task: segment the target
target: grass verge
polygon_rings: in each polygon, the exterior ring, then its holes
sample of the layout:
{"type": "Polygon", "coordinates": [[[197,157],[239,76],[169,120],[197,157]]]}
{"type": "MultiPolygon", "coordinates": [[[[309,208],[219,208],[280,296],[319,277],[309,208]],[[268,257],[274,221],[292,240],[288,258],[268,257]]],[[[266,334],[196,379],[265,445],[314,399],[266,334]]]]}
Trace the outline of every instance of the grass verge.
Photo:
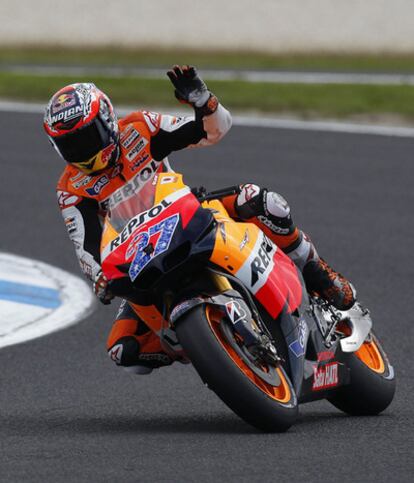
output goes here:
{"type": "Polygon", "coordinates": [[[136,66],[149,67],[169,67],[174,64],[193,64],[199,67],[262,69],[330,71],[391,72],[414,72],[414,55],[392,55],[388,54],[362,55],[302,54],[293,54],[279,55],[256,52],[247,52],[239,51],[225,52],[182,50],[150,49],[142,50],[119,48],[89,48],[77,49],[49,47],[35,47],[28,47],[0,48],[0,65],[11,64],[80,65],[136,66]]]}
{"type": "MultiPolygon", "coordinates": [[[[344,118],[366,114],[375,115],[391,114],[401,116],[409,120],[414,120],[414,87],[408,86],[323,85],[293,84],[247,83],[240,81],[210,81],[209,88],[217,94],[223,104],[233,110],[250,110],[268,113],[293,113],[302,117],[331,117],[344,118]]],[[[134,105],[138,108],[156,106],[178,107],[171,85],[167,79],[116,78],[93,76],[86,77],[60,76],[33,76],[0,72],[0,97],[19,100],[46,102],[55,91],[72,82],[92,81],[109,95],[115,104],[134,105]]]]}

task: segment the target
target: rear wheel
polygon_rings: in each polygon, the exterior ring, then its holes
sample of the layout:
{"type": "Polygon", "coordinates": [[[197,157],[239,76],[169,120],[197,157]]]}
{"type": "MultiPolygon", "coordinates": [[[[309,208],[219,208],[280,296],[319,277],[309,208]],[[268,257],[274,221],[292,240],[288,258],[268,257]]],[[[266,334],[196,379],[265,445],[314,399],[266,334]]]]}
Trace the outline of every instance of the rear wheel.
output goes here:
{"type": "Polygon", "coordinates": [[[275,367],[265,363],[259,365],[253,362],[252,358],[240,342],[232,327],[220,309],[211,305],[202,305],[187,313],[177,323],[176,332],[181,345],[202,379],[223,401],[229,407],[245,421],[261,430],[279,432],[286,431],[295,421],[298,414],[297,399],[292,385],[282,366],[275,367]]]}
{"type": "Polygon", "coordinates": [[[395,389],[395,379],[394,370],[389,362],[385,352],[375,335],[371,334],[370,339],[363,344],[359,350],[354,353],[350,353],[347,364],[350,369],[350,374],[351,380],[350,384],[339,388],[328,400],[337,408],[351,415],[375,415],[385,410],[389,405],[394,397],[395,389]]]}

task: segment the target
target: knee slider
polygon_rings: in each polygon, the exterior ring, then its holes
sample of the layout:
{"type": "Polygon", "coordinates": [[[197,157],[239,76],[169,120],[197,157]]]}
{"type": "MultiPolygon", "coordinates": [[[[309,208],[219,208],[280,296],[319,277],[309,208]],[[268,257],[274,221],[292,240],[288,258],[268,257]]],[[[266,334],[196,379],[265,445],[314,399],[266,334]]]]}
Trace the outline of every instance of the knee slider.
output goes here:
{"type": "Polygon", "coordinates": [[[140,344],[134,337],[130,336],[126,336],[121,338],[117,340],[116,344],[111,347],[108,351],[108,355],[117,365],[124,366],[131,366],[135,365],[139,362],[140,344]]]}
{"type": "Polygon", "coordinates": [[[291,217],[289,206],[284,198],[280,195],[274,192],[268,192],[266,191],[264,199],[264,214],[258,215],[257,219],[262,223],[276,235],[286,236],[290,235],[296,230],[291,217]]]}
{"type": "Polygon", "coordinates": [[[275,192],[267,191],[265,198],[265,210],[266,214],[271,215],[278,218],[286,218],[290,217],[290,208],[287,202],[284,197],[279,194],[275,192]]]}

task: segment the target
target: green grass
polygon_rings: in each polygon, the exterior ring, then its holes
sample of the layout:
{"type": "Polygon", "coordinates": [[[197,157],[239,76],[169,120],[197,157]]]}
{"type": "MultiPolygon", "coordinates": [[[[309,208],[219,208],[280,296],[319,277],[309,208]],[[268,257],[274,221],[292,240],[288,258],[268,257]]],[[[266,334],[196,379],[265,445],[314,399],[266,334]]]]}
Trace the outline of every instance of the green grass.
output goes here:
{"type": "MultiPolygon", "coordinates": [[[[167,79],[115,78],[100,76],[77,77],[64,75],[54,76],[39,76],[11,73],[1,67],[15,64],[40,65],[91,65],[161,67],[166,69],[175,63],[181,64],[188,63],[200,67],[260,69],[270,69],[357,72],[414,72],[414,55],[399,56],[381,55],[278,55],[249,52],[209,52],[174,50],[139,50],[111,48],[87,49],[34,48],[0,48],[0,94],[1,98],[46,102],[55,91],[71,82],[92,81],[109,94],[114,103],[147,108],[165,106],[173,110],[181,107],[175,100],[172,87],[167,79]]],[[[384,114],[396,115],[414,121],[414,86],[340,85],[247,83],[240,81],[209,81],[208,86],[219,97],[223,104],[234,110],[248,110],[272,113],[288,113],[303,117],[331,117],[344,118],[362,115],[380,116],[384,114]]]]}
{"type": "Polygon", "coordinates": [[[304,70],[352,71],[375,72],[414,72],[414,55],[401,55],[397,56],[388,54],[366,55],[350,55],[314,54],[310,55],[300,54],[278,55],[255,52],[208,52],[189,50],[159,50],[152,49],[138,50],[119,48],[79,49],[35,47],[29,48],[4,48],[0,49],[0,64],[11,64],[94,65],[160,67],[166,68],[175,63],[182,64],[188,63],[201,67],[263,69],[304,70]]]}
{"type": "MultiPolygon", "coordinates": [[[[326,85],[253,83],[221,81],[211,81],[208,86],[219,98],[224,105],[233,110],[250,110],[271,113],[294,113],[303,117],[347,117],[365,114],[377,115],[386,114],[396,114],[411,120],[414,119],[414,87],[407,86],[326,85]]],[[[177,109],[181,108],[174,96],[172,86],[168,80],[155,79],[127,78],[55,76],[33,76],[0,72],[0,97],[4,98],[46,102],[54,92],[68,83],[84,81],[92,81],[109,95],[115,104],[149,108],[163,106],[177,109]]]]}

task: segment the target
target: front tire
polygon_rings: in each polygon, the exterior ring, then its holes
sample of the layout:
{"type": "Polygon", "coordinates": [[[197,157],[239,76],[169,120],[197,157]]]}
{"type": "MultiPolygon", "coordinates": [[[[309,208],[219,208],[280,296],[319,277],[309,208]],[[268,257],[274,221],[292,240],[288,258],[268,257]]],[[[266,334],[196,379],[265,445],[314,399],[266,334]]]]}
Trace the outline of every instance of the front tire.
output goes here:
{"type": "Polygon", "coordinates": [[[328,400],[337,408],[351,415],[376,415],[382,412],[389,406],[393,399],[395,391],[395,379],[394,370],[389,362],[385,352],[375,335],[371,334],[371,340],[364,343],[359,350],[354,353],[350,353],[347,363],[350,370],[351,381],[350,384],[340,388],[328,400]]]}
{"type": "Polygon", "coordinates": [[[177,336],[186,354],[190,359],[201,378],[220,398],[229,407],[246,422],[261,430],[269,432],[284,432],[296,421],[298,414],[297,399],[292,384],[281,366],[276,368],[272,367],[252,368],[247,359],[243,357],[243,353],[235,347],[236,339],[222,311],[216,307],[208,304],[199,306],[187,313],[177,322],[176,329],[177,336]],[[272,371],[278,384],[270,383],[272,371]],[[233,340],[228,339],[231,332],[233,340]],[[260,377],[261,370],[264,377],[260,377]]]}

